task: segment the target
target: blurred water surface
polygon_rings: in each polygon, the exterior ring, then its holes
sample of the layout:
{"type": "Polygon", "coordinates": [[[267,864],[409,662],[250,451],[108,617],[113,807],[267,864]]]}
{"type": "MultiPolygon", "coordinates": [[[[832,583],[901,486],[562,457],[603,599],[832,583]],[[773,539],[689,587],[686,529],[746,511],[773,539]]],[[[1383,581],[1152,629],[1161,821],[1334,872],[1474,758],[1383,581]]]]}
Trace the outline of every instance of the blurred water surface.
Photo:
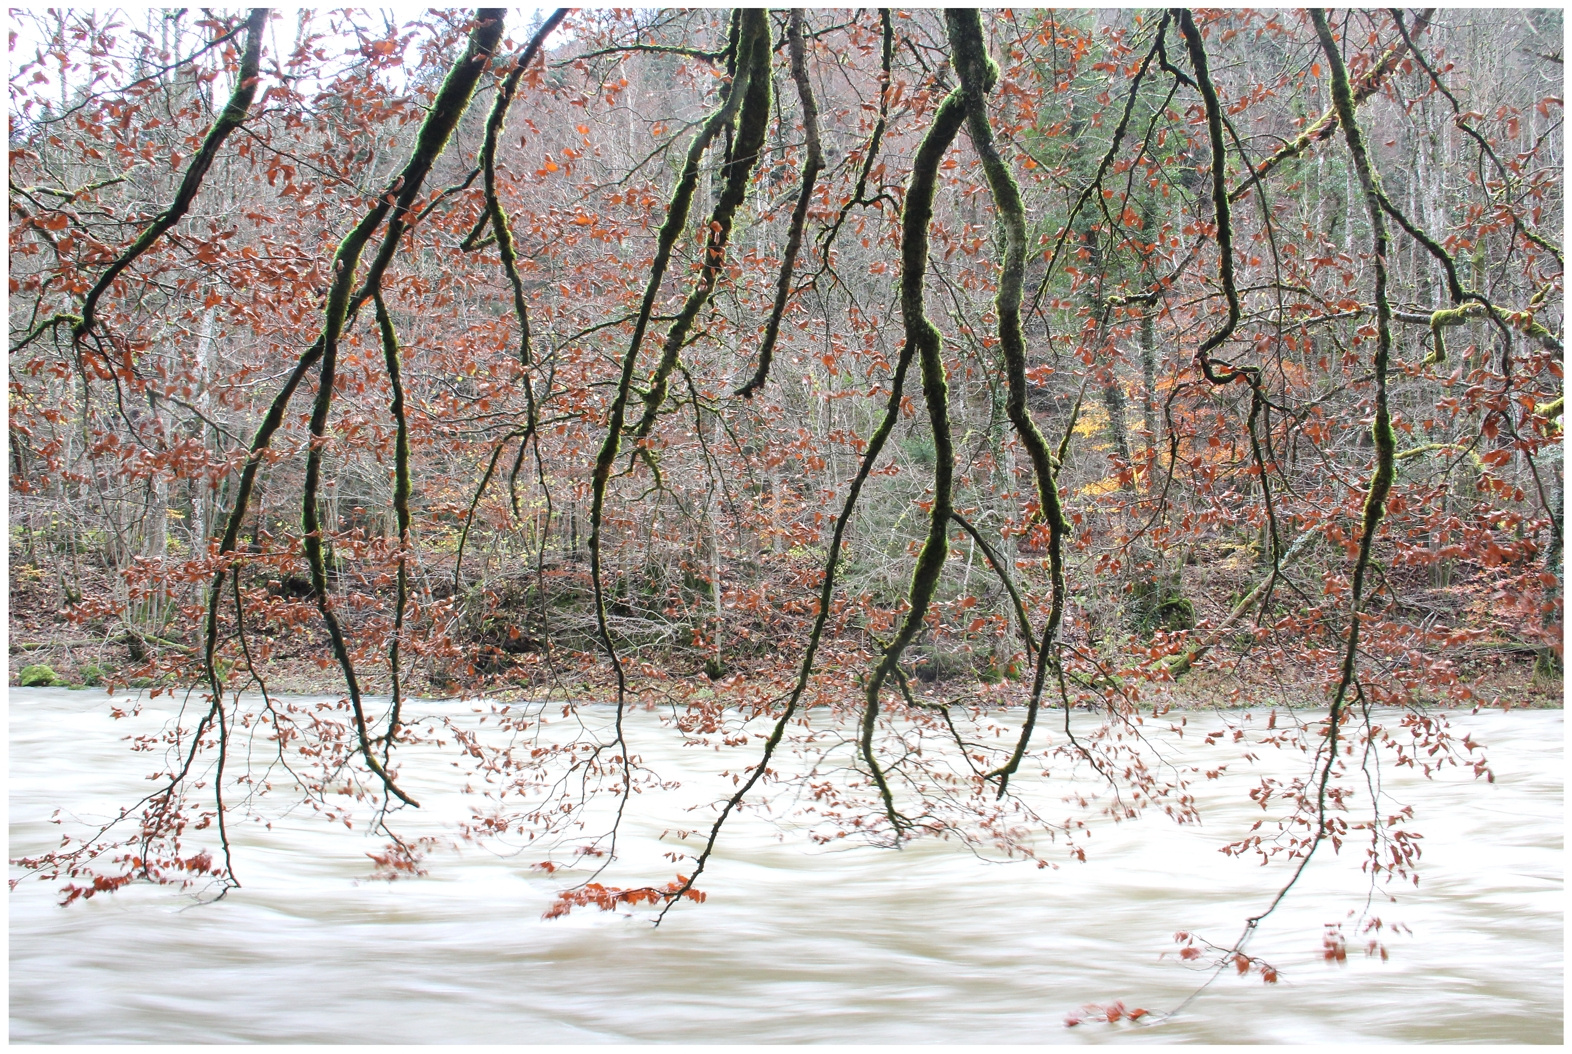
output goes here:
{"type": "MultiPolygon", "coordinates": [[[[1284,875],[1217,852],[1263,815],[1246,794],[1264,773],[1284,780],[1303,773],[1303,756],[1264,749],[1248,764],[1234,745],[1228,774],[1196,784],[1204,823],[1180,828],[1159,814],[1095,830],[1085,864],[1062,857],[1059,869],[987,862],[945,843],[923,843],[899,852],[861,847],[824,850],[752,816],[733,825],[703,881],[708,903],[678,907],[657,930],[642,916],[583,910],[549,922],[540,916],[569,880],[530,869],[539,855],[504,856],[472,845],[431,858],[429,877],[386,883],[368,878],[377,839],[295,813],[237,831],[239,889],[211,905],[165,890],[135,886],[60,909],[52,886],[29,879],[10,898],[10,1039],[21,1042],[736,1042],[945,1043],[1177,1042],[1563,1042],[1564,723],[1560,710],[1452,715],[1454,728],[1486,746],[1496,779],[1492,785],[1455,769],[1429,781],[1408,770],[1384,772],[1385,791],[1416,809],[1424,848],[1421,885],[1369,910],[1412,931],[1387,938],[1390,959],[1366,958],[1356,939],[1344,964],[1323,961],[1321,928],[1363,908],[1368,885],[1355,851],[1319,858],[1249,948],[1283,970],[1278,985],[1226,974],[1174,1018],[1065,1027],[1065,1017],[1090,1001],[1162,1010],[1178,1006],[1207,976],[1176,959],[1173,932],[1190,929],[1226,945],[1284,875]]],[[[114,722],[102,693],[10,688],[10,854],[14,859],[58,844],[54,812],[89,821],[145,793],[149,755],[129,753],[124,736],[158,728],[161,699],[136,718],[114,722]]],[[[680,790],[639,796],[620,845],[628,871],[670,878],[662,832],[703,822],[690,808],[723,792],[717,770],[745,761],[688,748],[651,713],[636,713],[628,726],[636,752],[680,790]]],[[[400,818],[405,833],[438,833],[465,813],[464,774],[436,751],[405,756],[401,780],[426,806],[400,818]]],[[[1173,759],[1224,757],[1197,742],[1221,717],[1192,714],[1184,740],[1158,739],[1173,759]]],[[[422,703],[428,713],[471,714],[468,703],[422,703]]]]}

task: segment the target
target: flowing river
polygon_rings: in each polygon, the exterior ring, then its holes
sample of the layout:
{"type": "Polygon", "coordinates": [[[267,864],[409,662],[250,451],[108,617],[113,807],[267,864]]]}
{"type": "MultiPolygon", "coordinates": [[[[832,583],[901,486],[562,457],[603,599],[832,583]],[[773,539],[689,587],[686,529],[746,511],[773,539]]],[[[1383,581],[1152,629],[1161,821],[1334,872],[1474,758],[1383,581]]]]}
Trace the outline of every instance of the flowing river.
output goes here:
{"type": "MultiPolygon", "coordinates": [[[[1564,721],[1561,710],[1452,714],[1451,723],[1487,749],[1495,783],[1449,768],[1430,781],[1408,770],[1384,772],[1386,793],[1414,807],[1424,846],[1420,883],[1375,896],[1389,958],[1367,956],[1354,924],[1369,889],[1357,845],[1320,855],[1248,947],[1282,971],[1277,985],[1226,971],[1180,1013],[1166,1017],[1210,976],[1178,958],[1173,932],[1187,929],[1227,946],[1283,880],[1285,871],[1218,853],[1263,815],[1246,794],[1262,775],[1303,775],[1299,752],[1265,750],[1194,786],[1204,822],[1181,828],[1156,811],[1136,821],[1095,827],[1084,864],[1058,854],[1058,869],[988,862],[942,841],[896,851],[839,844],[829,851],[751,815],[732,825],[702,883],[708,903],[680,905],[655,929],[646,908],[628,915],[581,908],[561,919],[541,919],[565,879],[530,869],[537,855],[504,856],[473,845],[431,857],[428,876],[389,883],[369,878],[373,836],[283,810],[283,791],[272,827],[241,825],[235,867],[244,885],[216,904],[138,884],[61,909],[54,885],[26,878],[10,894],[10,1040],[19,1042],[686,1043],[1436,1042],[1561,1043],[1563,1038],[1564,721]],[[1064,1024],[1083,1004],[1117,1002],[1154,1012],[1139,1022],[1064,1024]],[[1347,961],[1326,961],[1321,938],[1327,923],[1346,925],[1347,961]]],[[[115,722],[102,693],[10,688],[10,857],[34,854],[146,792],[150,755],[130,753],[125,735],[157,730],[169,701],[154,700],[140,717],[115,722]]],[[[688,806],[721,791],[716,753],[689,749],[650,712],[629,720],[635,750],[683,791],[641,795],[623,834],[622,857],[659,875],[663,830],[699,826],[688,806]]],[[[435,752],[406,760],[402,779],[426,804],[403,830],[431,834],[466,813],[463,773],[435,752]]],[[[1194,713],[1176,754],[1206,750],[1197,741],[1223,717],[1194,713]]],[[[472,713],[469,703],[422,703],[431,712],[472,713]]]]}

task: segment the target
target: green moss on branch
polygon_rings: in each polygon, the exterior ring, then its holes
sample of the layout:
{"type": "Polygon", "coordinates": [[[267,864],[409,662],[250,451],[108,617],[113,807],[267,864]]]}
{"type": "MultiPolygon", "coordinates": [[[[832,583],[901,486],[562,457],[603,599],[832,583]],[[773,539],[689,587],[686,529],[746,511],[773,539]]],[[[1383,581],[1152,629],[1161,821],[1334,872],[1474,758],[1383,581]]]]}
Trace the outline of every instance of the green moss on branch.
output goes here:
{"type": "Polygon", "coordinates": [[[879,790],[887,815],[897,832],[909,823],[897,812],[888,781],[874,754],[872,739],[879,709],[879,695],[906,648],[920,630],[948,553],[948,526],[952,512],[953,450],[948,411],[948,390],[942,358],[942,336],[925,314],[924,289],[929,253],[929,233],[939,165],[960,130],[966,114],[964,89],[957,88],[944,99],[914,158],[902,219],[901,309],[908,350],[916,349],[935,447],[933,489],[928,532],[918,556],[908,594],[909,609],[900,628],[867,682],[860,740],[861,753],[879,790]]]}
{"type": "Polygon", "coordinates": [[[782,318],[790,296],[791,279],[802,242],[807,215],[817,177],[824,166],[818,122],[818,108],[807,72],[802,11],[795,9],[790,12],[787,30],[791,74],[798,91],[806,141],[806,155],[801,171],[798,199],[791,218],[787,242],[782,258],[775,298],[760,347],[758,364],[754,375],[734,393],[748,399],[766,383],[782,318]]]}

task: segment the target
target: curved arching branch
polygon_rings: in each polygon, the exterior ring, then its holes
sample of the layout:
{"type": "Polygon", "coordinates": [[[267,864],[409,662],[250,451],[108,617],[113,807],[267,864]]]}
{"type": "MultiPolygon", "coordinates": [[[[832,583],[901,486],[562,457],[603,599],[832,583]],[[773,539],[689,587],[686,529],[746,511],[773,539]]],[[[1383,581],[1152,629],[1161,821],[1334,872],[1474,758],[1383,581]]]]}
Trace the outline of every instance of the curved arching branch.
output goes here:
{"type": "Polygon", "coordinates": [[[730,153],[722,168],[723,188],[709,219],[700,277],[668,331],[661,357],[643,399],[643,413],[633,432],[634,441],[643,441],[649,436],[668,392],[670,379],[699,314],[711,298],[722,269],[736,211],[741,206],[764,143],[770,117],[772,94],[768,24],[761,18],[744,17],[739,61],[748,65],[744,80],[733,86],[733,95],[743,96],[730,153]]]}
{"type": "Polygon", "coordinates": [[[268,8],[252,9],[246,21],[246,40],[234,91],[224,109],[209,129],[200,147],[187,167],[174,199],[142,233],[130,247],[110,264],[85,296],[80,316],[72,326],[73,343],[80,344],[95,325],[97,304],[119,275],[184,217],[197,195],[208,171],[227,137],[245,121],[258,86],[263,33],[269,14],[268,8]]]}

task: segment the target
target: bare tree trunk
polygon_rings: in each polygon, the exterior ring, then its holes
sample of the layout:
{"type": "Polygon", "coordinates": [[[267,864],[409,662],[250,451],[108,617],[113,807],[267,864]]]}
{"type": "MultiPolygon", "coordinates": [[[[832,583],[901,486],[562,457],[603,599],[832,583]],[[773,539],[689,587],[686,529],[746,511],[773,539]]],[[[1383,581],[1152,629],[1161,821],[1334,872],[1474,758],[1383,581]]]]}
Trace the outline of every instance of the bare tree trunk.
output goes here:
{"type": "MultiPolygon", "coordinates": [[[[213,349],[213,331],[216,308],[209,308],[204,314],[196,351],[197,392],[194,399],[199,412],[205,417],[210,414],[213,349]]],[[[213,493],[211,481],[201,478],[191,480],[191,503],[192,517],[190,536],[193,556],[205,550],[208,534],[209,514],[213,493]]],[[[205,448],[218,437],[210,435],[206,422],[198,419],[196,428],[205,448]]]]}
{"type": "Polygon", "coordinates": [[[1155,333],[1156,311],[1148,311],[1142,315],[1140,330],[1140,354],[1143,382],[1143,422],[1147,434],[1146,453],[1150,460],[1160,446],[1160,420],[1156,412],[1156,377],[1158,365],[1155,333]]]}

